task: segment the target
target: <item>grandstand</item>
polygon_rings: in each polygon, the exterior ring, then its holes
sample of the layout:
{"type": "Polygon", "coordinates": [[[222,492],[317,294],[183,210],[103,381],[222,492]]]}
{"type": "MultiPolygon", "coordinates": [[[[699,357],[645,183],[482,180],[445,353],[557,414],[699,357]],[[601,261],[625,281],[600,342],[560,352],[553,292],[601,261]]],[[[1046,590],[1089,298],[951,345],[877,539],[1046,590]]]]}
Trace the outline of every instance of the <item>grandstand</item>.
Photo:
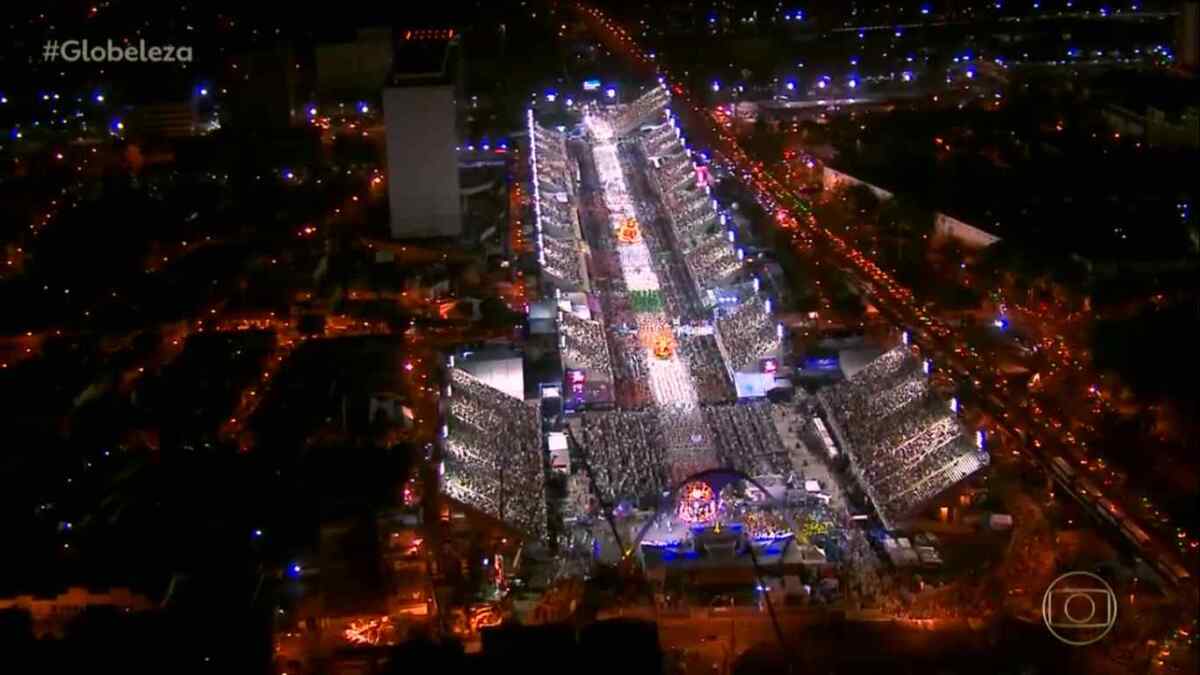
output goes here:
{"type": "Polygon", "coordinates": [[[874,505],[884,525],[890,528],[930,500],[988,464],[987,453],[976,447],[947,403],[930,390],[919,361],[905,346],[899,346],[882,355],[848,380],[817,393],[817,397],[831,429],[849,457],[853,473],[874,505]]]}
{"type": "Polygon", "coordinates": [[[492,517],[538,541],[546,537],[547,511],[539,410],[524,402],[488,385],[461,369],[451,368],[449,406],[444,442],[442,492],[447,496],[492,517]]]}

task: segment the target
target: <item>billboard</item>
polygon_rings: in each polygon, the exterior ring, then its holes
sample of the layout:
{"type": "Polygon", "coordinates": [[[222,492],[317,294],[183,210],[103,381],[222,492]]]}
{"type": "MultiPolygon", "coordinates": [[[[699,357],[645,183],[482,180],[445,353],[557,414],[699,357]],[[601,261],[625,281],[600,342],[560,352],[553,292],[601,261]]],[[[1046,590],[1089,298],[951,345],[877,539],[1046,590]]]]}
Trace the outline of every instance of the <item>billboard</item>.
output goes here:
{"type": "Polygon", "coordinates": [[[773,388],[775,379],[774,375],[766,373],[753,373],[735,372],[734,377],[734,384],[738,399],[757,398],[762,398],[773,388]]]}
{"type": "Polygon", "coordinates": [[[601,86],[601,81],[598,79],[588,79],[583,81],[582,86],[583,90],[588,92],[595,91],[599,90],[601,86]]]}
{"type": "Polygon", "coordinates": [[[810,356],[805,359],[805,370],[827,371],[830,372],[839,370],[840,366],[839,358],[837,354],[831,355],[818,355],[810,356]]]}

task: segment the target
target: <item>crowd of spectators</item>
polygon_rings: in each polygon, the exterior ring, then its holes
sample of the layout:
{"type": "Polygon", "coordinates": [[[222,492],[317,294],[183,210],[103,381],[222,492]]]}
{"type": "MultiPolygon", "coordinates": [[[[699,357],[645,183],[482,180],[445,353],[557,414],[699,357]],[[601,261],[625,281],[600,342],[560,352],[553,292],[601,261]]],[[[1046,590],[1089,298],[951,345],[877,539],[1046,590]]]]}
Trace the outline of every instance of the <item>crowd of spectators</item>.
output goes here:
{"type": "Polygon", "coordinates": [[[767,310],[766,301],[758,296],[754,296],[728,310],[723,310],[719,312],[715,321],[716,334],[733,371],[756,370],[758,361],[763,358],[778,354],[781,344],[778,323],[767,310]]]}
{"type": "Polygon", "coordinates": [[[625,500],[637,501],[660,494],[667,485],[666,463],[663,451],[663,441],[658,418],[653,412],[625,411],[587,412],[580,415],[582,454],[588,468],[593,488],[602,501],[612,504],[625,500]]]}
{"type": "Polygon", "coordinates": [[[653,184],[666,209],[666,214],[674,237],[685,258],[686,266],[697,293],[728,283],[742,270],[735,248],[719,225],[718,213],[709,194],[698,182],[693,161],[678,138],[656,129],[645,134],[641,140],[641,149],[644,155],[657,158],[658,167],[653,174],[653,184]]]}
{"type": "Polygon", "coordinates": [[[737,469],[751,476],[770,474],[786,476],[794,472],[790,456],[780,438],[771,415],[771,404],[764,401],[749,403],[713,405],[703,407],[705,416],[714,436],[716,451],[723,465],[737,469]]]}
{"type": "Polygon", "coordinates": [[[890,527],[934,497],[986,465],[988,457],[966,434],[962,424],[949,405],[930,389],[919,360],[903,345],[884,354],[848,380],[818,393],[817,397],[831,429],[849,456],[853,472],[871,500],[885,525],[890,527]]]}
{"type": "Polygon", "coordinates": [[[612,376],[611,360],[603,326],[600,322],[578,317],[569,312],[559,312],[559,330],[561,338],[561,351],[564,369],[583,369],[611,380],[612,376]]]}
{"type": "Polygon", "coordinates": [[[678,353],[687,366],[693,377],[699,400],[702,404],[709,404],[731,402],[737,397],[714,336],[710,335],[681,334],[677,335],[678,353]]]}
{"type": "Polygon", "coordinates": [[[563,240],[552,237],[543,237],[541,241],[542,249],[542,265],[543,271],[571,288],[586,288],[586,269],[582,250],[577,241],[569,239],[563,240]]]}
{"type": "Polygon", "coordinates": [[[611,124],[618,134],[623,136],[629,134],[652,119],[661,119],[661,113],[666,107],[670,99],[670,95],[662,85],[652,87],[632,102],[616,107],[615,114],[611,115],[611,124]]]}
{"type": "Polygon", "coordinates": [[[588,277],[579,237],[578,216],[572,184],[574,160],[570,156],[563,133],[546,129],[535,123],[532,127],[534,151],[531,155],[537,188],[536,206],[538,230],[539,260],[544,272],[570,289],[587,289],[588,277]]]}
{"type": "Polygon", "coordinates": [[[647,132],[644,137],[643,144],[646,156],[655,158],[674,150],[679,138],[679,134],[673,126],[665,122],[660,126],[647,132]]]}
{"type": "Polygon", "coordinates": [[[449,497],[491,516],[538,540],[544,539],[547,527],[547,506],[545,492],[545,477],[538,409],[488,385],[462,370],[454,368],[450,372],[449,412],[443,457],[442,491],[449,497]]]}

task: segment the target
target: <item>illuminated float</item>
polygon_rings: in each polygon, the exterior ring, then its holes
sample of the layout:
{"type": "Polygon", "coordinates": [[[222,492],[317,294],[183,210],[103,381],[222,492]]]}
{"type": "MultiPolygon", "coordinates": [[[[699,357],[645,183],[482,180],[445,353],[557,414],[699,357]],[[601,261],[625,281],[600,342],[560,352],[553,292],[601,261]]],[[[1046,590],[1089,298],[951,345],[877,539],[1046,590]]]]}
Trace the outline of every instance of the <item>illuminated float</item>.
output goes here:
{"type": "Polygon", "coordinates": [[[716,496],[712,488],[707,482],[695,481],[686,485],[681,489],[678,506],[678,516],[681,521],[690,524],[704,524],[712,522],[716,517],[718,510],[716,496]]]}
{"type": "Polygon", "coordinates": [[[641,240],[640,229],[636,219],[630,216],[623,218],[617,229],[617,238],[620,243],[631,244],[636,243],[641,240]]]}
{"type": "Polygon", "coordinates": [[[674,347],[673,342],[669,336],[665,335],[660,335],[654,339],[653,348],[653,353],[660,359],[666,360],[671,358],[674,352],[674,347]]]}

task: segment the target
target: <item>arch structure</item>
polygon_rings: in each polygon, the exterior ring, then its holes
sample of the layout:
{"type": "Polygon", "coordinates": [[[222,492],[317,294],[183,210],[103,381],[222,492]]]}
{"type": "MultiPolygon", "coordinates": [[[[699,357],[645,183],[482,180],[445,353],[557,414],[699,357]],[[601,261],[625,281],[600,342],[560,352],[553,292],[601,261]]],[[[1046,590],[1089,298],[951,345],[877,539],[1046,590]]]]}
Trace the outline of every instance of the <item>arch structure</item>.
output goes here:
{"type": "MultiPolygon", "coordinates": [[[[626,548],[625,554],[626,558],[641,546],[647,534],[660,518],[672,510],[679,507],[681,495],[685,500],[689,499],[688,491],[694,492],[700,501],[710,494],[712,499],[718,499],[723,488],[738,481],[744,481],[758,490],[765,497],[759,504],[768,505],[778,501],[770,497],[771,492],[757,480],[744,472],[731,467],[717,467],[696,472],[679,481],[661,497],[652,517],[640,529],[636,537],[626,548]]],[[[794,537],[800,530],[784,509],[778,516],[784,521],[794,537]]],[[[681,511],[680,515],[686,520],[689,514],[701,517],[705,515],[703,507],[692,507],[691,513],[681,511]]],[[[714,513],[713,520],[719,515],[714,513]]]]}

